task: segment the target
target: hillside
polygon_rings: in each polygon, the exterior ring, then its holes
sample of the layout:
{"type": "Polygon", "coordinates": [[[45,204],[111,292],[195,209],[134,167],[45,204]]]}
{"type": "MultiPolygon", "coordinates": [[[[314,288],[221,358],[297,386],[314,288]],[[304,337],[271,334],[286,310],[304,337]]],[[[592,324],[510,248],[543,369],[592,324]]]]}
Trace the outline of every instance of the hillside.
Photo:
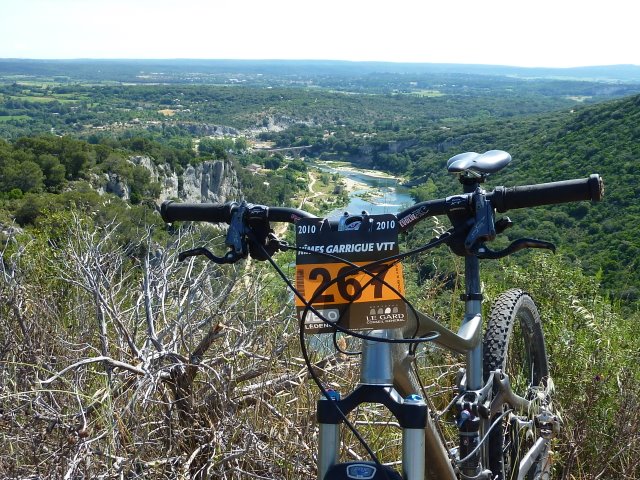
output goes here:
{"type": "MultiPolygon", "coordinates": [[[[241,117],[256,119],[251,112],[272,101],[271,117],[289,118],[270,133],[265,131],[258,136],[279,146],[312,145],[312,155],[321,158],[348,159],[362,166],[394,172],[407,177],[417,199],[449,195],[460,190],[454,178],[446,173],[445,162],[450,156],[466,151],[507,150],[513,155],[513,163],[489,180],[487,186],[538,183],[586,176],[598,172],[604,177],[607,192],[604,202],[591,208],[575,205],[510,213],[517,225],[507,233],[509,237],[535,236],[536,231],[543,231],[546,238],[559,244],[564,254],[581,262],[589,274],[598,276],[604,287],[618,297],[634,301],[639,299],[638,238],[640,227],[633,221],[638,215],[638,174],[634,166],[640,152],[640,95],[593,105],[565,104],[561,110],[549,113],[536,111],[524,98],[500,99],[500,108],[491,111],[490,102],[452,96],[423,99],[408,96],[350,97],[326,92],[313,98],[325,100],[314,104],[316,118],[323,119],[322,124],[310,125],[301,122],[291,104],[308,106],[296,110],[303,115],[311,106],[308,93],[294,89],[256,90],[229,92],[225,104],[231,105],[233,98],[242,98],[247,108],[241,117]],[[323,126],[337,110],[348,125],[334,125],[330,132],[323,126]],[[363,101],[372,108],[363,123],[358,114],[364,107],[363,101]],[[274,94],[280,99],[286,94],[291,101],[273,100],[274,94]],[[524,112],[514,116],[507,113],[519,108],[524,112]],[[445,118],[447,110],[457,118],[445,118]],[[251,107],[247,98],[258,103],[251,107]]],[[[129,156],[147,155],[160,165],[169,164],[180,174],[191,163],[199,163],[205,158],[196,157],[192,147],[195,138],[219,131],[172,127],[167,123],[156,131],[141,129],[139,124],[97,134],[74,126],[82,140],[75,140],[70,136],[15,139],[10,145],[0,143],[0,188],[6,204],[0,210],[16,210],[16,188],[25,193],[47,192],[56,194],[68,190],[68,182],[91,181],[93,175],[118,174],[127,178],[135,201],[157,197],[157,186],[142,172],[123,161],[129,156]]],[[[237,149],[233,141],[220,139],[212,143],[209,158],[223,158],[230,154],[244,164],[280,164],[268,160],[264,152],[259,156],[246,150],[246,141],[240,141],[237,149]]],[[[272,195],[266,198],[260,182],[250,175],[244,175],[246,192],[260,196],[253,201],[285,203],[287,181],[274,171],[269,179],[272,195]]],[[[186,92],[171,87],[165,93],[161,88],[139,87],[137,98],[157,101],[186,92]]],[[[124,93],[134,95],[132,90],[116,90],[107,96],[105,89],[97,89],[104,104],[124,93]]],[[[242,139],[242,134],[232,126],[222,129],[242,139]]],[[[84,95],[94,94],[90,89],[84,88],[84,95]]],[[[197,90],[188,93],[196,99],[197,90]]],[[[76,125],[65,119],[65,125],[76,125]]],[[[93,118],[88,110],[87,121],[93,118]]]]}
{"type": "Polygon", "coordinates": [[[504,183],[515,183],[525,181],[550,181],[563,178],[583,177],[591,173],[600,173],[605,181],[606,192],[604,201],[587,209],[580,206],[559,207],[544,215],[543,223],[536,227],[542,230],[550,226],[566,235],[564,243],[573,256],[582,260],[588,271],[598,271],[605,285],[616,288],[622,298],[637,300],[640,296],[640,242],[640,225],[636,222],[640,215],[640,176],[637,165],[640,154],[640,95],[576,111],[564,118],[562,122],[543,133],[529,137],[519,148],[513,149],[515,155],[522,154],[522,165],[504,175],[504,183]]]}
{"type": "MultiPolygon", "coordinates": [[[[550,115],[545,115],[514,121],[502,121],[480,125],[466,132],[457,132],[430,147],[444,152],[433,154],[439,161],[422,163],[418,159],[414,165],[416,170],[434,169],[444,173],[443,162],[450,156],[461,151],[483,151],[494,148],[506,150],[512,154],[513,163],[489,180],[488,188],[497,185],[519,185],[585,177],[592,173],[599,173],[605,180],[605,199],[600,203],[587,207],[579,204],[536,209],[529,212],[509,212],[510,216],[516,221],[516,226],[507,232],[510,238],[537,234],[558,243],[565,254],[581,262],[587,272],[598,276],[606,288],[614,291],[616,296],[631,300],[640,299],[640,271],[638,260],[640,253],[640,227],[636,220],[640,215],[640,174],[636,168],[640,154],[640,95],[550,115]]],[[[440,184],[450,185],[451,179],[442,178],[445,174],[439,172],[440,184]]]]}
{"type": "Polygon", "coordinates": [[[623,83],[640,82],[640,67],[633,65],[616,65],[567,68],[533,68],[493,65],[437,63],[406,63],[365,61],[360,62],[321,60],[217,60],[195,59],[155,59],[109,60],[101,59],[59,60],[0,59],[0,74],[41,77],[46,76],[60,80],[87,81],[115,81],[149,83],[160,80],[178,82],[186,78],[195,83],[209,83],[212,78],[221,80],[231,75],[249,76],[259,74],[271,77],[309,78],[321,76],[327,78],[369,76],[373,74],[432,75],[476,75],[529,78],[561,79],[623,83]]]}
{"type": "Polygon", "coordinates": [[[580,261],[588,272],[598,275],[604,286],[615,291],[616,296],[632,300],[640,298],[639,242],[640,228],[636,220],[640,215],[640,175],[637,169],[637,160],[640,156],[640,95],[575,110],[553,117],[543,117],[533,121],[528,120],[511,124],[496,125],[495,131],[499,136],[492,142],[487,142],[486,147],[508,149],[515,161],[492,179],[491,185],[513,185],[545,182],[573,178],[582,178],[592,173],[598,173],[604,178],[606,191],[604,201],[586,208],[581,205],[571,205],[540,209],[530,212],[512,214],[513,219],[521,220],[521,228],[511,230],[508,235],[513,238],[528,231],[538,231],[560,244],[567,255],[580,261]]]}
{"type": "MultiPolygon", "coordinates": [[[[515,161],[488,182],[488,186],[533,183],[580,177],[596,172],[604,176],[608,194],[604,203],[589,209],[576,205],[511,214],[518,222],[508,236],[530,235],[539,229],[564,248],[564,253],[581,261],[588,273],[599,276],[605,288],[622,298],[638,300],[640,281],[637,265],[637,228],[632,219],[637,215],[637,174],[633,167],[638,154],[638,96],[614,97],[638,91],[639,86],[623,82],[638,69],[627,67],[556,71],[543,71],[487,66],[389,64],[334,62],[153,61],[0,61],[0,136],[22,151],[16,161],[5,154],[0,160],[0,190],[20,189],[22,193],[57,192],[67,189],[66,182],[85,181],[110,172],[127,176],[135,202],[154,196],[157,187],[122,161],[129,155],[148,155],[159,165],[170,164],[178,174],[190,163],[203,161],[195,156],[192,147],[206,137],[243,139],[241,148],[219,146],[217,158],[230,154],[244,164],[279,164],[247,151],[247,140],[273,141],[277,147],[313,145],[309,151],[313,157],[351,161],[362,166],[393,172],[408,178],[417,199],[448,195],[459,189],[444,167],[449,157],[463,151],[507,150],[515,161]],[[65,140],[50,151],[38,151],[19,138],[45,134],[62,135],[65,140]],[[592,80],[606,77],[617,78],[616,82],[592,80]],[[152,72],[164,72],[162,79],[152,72]]],[[[276,172],[268,181],[278,202],[285,202],[284,182],[276,172]]],[[[253,186],[247,190],[266,202],[262,189],[253,186]]]]}
{"type": "Polygon", "coordinates": [[[449,195],[459,190],[457,183],[446,171],[446,160],[455,154],[467,151],[505,150],[511,153],[514,162],[488,180],[487,189],[499,185],[511,186],[585,177],[592,173],[600,173],[605,180],[606,192],[604,201],[588,208],[579,204],[509,213],[517,225],[508,232],[508,237],[535,236],[536,232],[559,245],[564,253],[574,259],[578,259],[589,273],[598,276],[606,289],[625,299],[638,300],[640,293],[640,272],[638,268],[638,238],[640,228],[635,221],[639,214],[640,175],[635,167],[640,153],[640,96],[635,96],[594,105],[571,108],[556,112],[505,119],[470,121],[462,125],[457,124],[417,130],[409,123],[394,130],[380,130],[374,138],[338,132],[335,137],[319,141],[315,148],[319,156],[348,158],[364,167],[390,170],[409,178],[416,198],[421,200],[449,195]]]}

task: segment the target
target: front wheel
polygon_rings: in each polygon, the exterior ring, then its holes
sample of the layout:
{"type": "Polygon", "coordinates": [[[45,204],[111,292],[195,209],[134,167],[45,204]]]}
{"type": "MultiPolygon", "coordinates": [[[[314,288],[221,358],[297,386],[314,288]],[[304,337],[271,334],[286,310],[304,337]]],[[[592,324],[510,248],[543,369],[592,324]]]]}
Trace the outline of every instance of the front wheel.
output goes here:
{"type": "MultiPolygon", "coordinates": [[[[512,289],[501,294],[495,302],[491,310],[484,339],[484,373],[486,382],[491,371],[499,369],[508,375],[514,393],[528,399],[534,398],[539,390],[546,387],[549,374],[549,370],[540,317],[535,303],[527,293],[518,289],[512,289]]],[[[522,426],[530,419],[519,416],[518,411],[505,415],[501,426],[496,425],[489,435],[489,466],[495,478],[502,480],[518,478],[519,463],[534,441],[532,429],[522,426]]],[[[549,476],[548,448],[538,458],[526,478],[531,479],[543,479],[549,476]]]]}

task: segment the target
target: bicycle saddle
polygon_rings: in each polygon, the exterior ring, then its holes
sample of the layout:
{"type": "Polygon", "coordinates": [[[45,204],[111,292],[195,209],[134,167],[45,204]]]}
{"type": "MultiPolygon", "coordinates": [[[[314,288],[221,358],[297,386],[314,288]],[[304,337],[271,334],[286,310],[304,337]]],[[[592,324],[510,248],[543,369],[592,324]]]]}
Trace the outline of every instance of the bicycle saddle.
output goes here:
{"type": "Polygon", "coordinates": [[[481,154],[471,152],[461,153],[450,158],[447,163],[447,168],[450,173],[463,173],[469,171],[479,175],[486,175],[497,172],[510,163],[512,159],[510,154],[504,151],[498,150],[491,150],[481,154]]]}

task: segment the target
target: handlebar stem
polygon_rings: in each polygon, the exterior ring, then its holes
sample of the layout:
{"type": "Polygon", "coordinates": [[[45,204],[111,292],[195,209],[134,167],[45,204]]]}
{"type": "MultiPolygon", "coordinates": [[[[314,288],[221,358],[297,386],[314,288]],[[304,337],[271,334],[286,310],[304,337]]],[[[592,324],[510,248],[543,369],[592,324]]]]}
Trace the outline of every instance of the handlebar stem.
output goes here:
{"type": "Polygon", "coordinates": [[[495,239],[496,233],[494,219],[494,210],[492,204],[487,200],[485,192],[478,187],[474,193],[473,198],[475,213],[475,220],[473,226],[467,236],[464,243],[465,251],[472,255],[475,247],[479,243],[495,239]]]}

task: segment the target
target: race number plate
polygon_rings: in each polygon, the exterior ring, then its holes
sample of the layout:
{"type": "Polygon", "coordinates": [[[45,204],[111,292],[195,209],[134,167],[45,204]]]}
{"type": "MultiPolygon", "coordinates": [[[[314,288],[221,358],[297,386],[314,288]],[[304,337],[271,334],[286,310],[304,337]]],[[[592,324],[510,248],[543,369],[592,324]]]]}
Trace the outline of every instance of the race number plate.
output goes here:
{"type": "MultiPolygon", "coordinates": [[[[371,329],[386,329],[402,327],[407,319],[406,305],[400,296],[404,294],[402,267],[399,262],[381,263],[359,270],[345,261],[361,266],[382,260],[399,253],[398,240],[398,224],[395,216],[387,214],[364,217],[368,220],[362,223],[357,230],[332,231],[328,222],[322,219],[301,219],[295,225],[297,246],[313,252],[298,252],[296,259],[296,287],[306,301],[311,303],[315,310],[326,319],[343,327],[356,330],[371,329]],[[332,254],[336,259],[324,254],[332,254]]],[[[304,329],[310,333],[323,333],[333,331],[332,327],[307,308],[304,329]]],[[[306,305],[296,296],[297,318],[302,319],[306,305]]]]}

